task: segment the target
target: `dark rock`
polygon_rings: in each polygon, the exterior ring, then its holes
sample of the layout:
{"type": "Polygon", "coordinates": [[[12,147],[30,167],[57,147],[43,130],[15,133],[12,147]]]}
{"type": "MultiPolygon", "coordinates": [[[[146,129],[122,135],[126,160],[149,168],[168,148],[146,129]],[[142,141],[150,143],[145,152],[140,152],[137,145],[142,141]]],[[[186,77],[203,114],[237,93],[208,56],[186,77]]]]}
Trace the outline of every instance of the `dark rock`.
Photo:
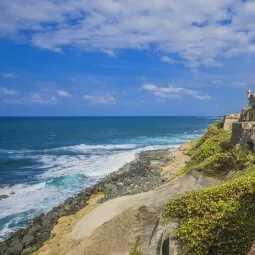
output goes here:
{"type": "Polygon", "coordinates": [[[27,232],[29,235],[36,236],[36,234],[41,228],[41,226],[39,225],[32,225],[32,226],[27,232]]]}
{"type": "Polygon", "coordinates": [[[31,247],[24,249],[21,253],[21,255],[30,255],[31,254],[39,248],[37,247],[31,247]]]}
{"type": "Polygon", "coordinates": [[[25,235],[22,241],[22,242],[25,246],[26,248],[28,245],[35,244],[37,240],[36,239],[34,235],[26,234],[28,235],[25,235]]]}
{"type": "Polygon", "coordinates": [[[44,215],[43,213],[41,214],[33,220],[33,224],[38,224],[39,223],[40,225],[41,219],[44,215]]]}
{"type": "Polygon", "coordinates": [[[15,241],[13,242],[12,242],[10,247],[9,250],[12,254],[17,255],[21,253],[23,249],[24,245],[20,242],[19,241],[15,241]]]}
{"type": "Polygon", "coordinates": [[[1,243],[0,244],[0,254],[5,254],[6,252],[9,248],[7,244],[8,243],[3,242],[1,243]]]}
{"type": "Polygon", "coordinates": [[[37,239],[39,242],[41,244],[50,238],[50,232],[48,231],[43,231],[45,232],[41,233],[40,234],[37,238],[37,239]]]}
{"type": "Polygon", "coordinates": [[[86,191],[87,196],[91,196],[93,193],[93,189],[89,188],[87,188],[86,191]]]}
{"type": "Polygon", "coordinates": [[[51,222],[55,222],[56,223],[58,219],[58,218],[57,214],[51,211],[52,212],[47,213],[46,216],[51,222]]]}
{"type": "Polygon", "coordinates": [[[8,195],[0,195],[0,200],[5,199],[9,197],[8,195]]]}
{"type": "Polygon", "coordinates": [[[66,204],[70,204],[72,202],[73,198],[71,197],[72,198],[68,198],[64,203],[66,204]]]}

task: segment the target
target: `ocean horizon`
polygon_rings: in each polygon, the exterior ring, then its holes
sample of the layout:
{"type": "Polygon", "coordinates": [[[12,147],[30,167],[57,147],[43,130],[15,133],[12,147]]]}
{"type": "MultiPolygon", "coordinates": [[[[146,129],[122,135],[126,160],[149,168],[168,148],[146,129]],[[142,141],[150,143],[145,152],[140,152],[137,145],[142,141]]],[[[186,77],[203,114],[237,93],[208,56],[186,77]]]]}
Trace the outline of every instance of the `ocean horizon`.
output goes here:
{"type": "Polygon", "coordinates": [[[4,239],[12,232],[27,225],[30,220],[41,213],[45,213],[85,188],[90,186],[107,174],[117,170],[125,164],[133,160],[136,154],[143,150],[160,149],[174,149],[187,142],[201,135],[210,124],[218,120],[219,116],[115,116],[87,117],[79,116],[35,117],[0,117],[0,195],[7,195],[8,198],[0,200],[0,239],[4,239]]]}

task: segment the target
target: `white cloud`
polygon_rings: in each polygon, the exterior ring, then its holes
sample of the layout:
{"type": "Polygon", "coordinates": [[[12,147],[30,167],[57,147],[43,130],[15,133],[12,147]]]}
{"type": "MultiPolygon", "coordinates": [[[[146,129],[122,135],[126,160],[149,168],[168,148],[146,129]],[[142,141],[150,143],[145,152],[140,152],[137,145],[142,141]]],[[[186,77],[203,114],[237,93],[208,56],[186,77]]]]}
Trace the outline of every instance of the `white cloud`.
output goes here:
{"type": "Polygon", "coordinates": [[[59,90],[58,92],[57,90],[57,95],[60,97],[70,97],[71,95],[71,94],[64,90],[59,90]]]}
{"type": "Polygon", "coordinates": [[[101,104],[105,105],[114,104],[116,101],[115,97],[110,93],[106,93],[105,95],[85,95],[84,98],[88,103],[93,104],[101,104]]]}
{"type": "Polygon", "coordinates": [[[193,97],[193,98],[201,100],[207,100],[211,99],[211,97],[198,91],[180,87],[169,86],[165,87],[160,87],[153,84],[144,84],[142,87],[142,89],[152,92],[155,96],[162,98],[168,98],[175,99],[179,98],[184,95],[185,96],[193,97]]]}
{"type": "Polygon", "coordinates": [[[174,64],[175,62],[173,59],[167,56],[162,56],[160,59],[161,61],[169,64],[174,64]]]}
{"type": "Polygon", "coordinates": [[[31,93],[28,97],[24,98],[23,101],[24,103],[35,104],[56,104],[57,102],[57,101],[56,97],[52,96],[49,96],[45,94],[39,93],[31,93]]]}
{"type": "Polygon", "coordinates": [[[17,76],[15,74],[11,73],[0,73],[0,77],[1,77],[9,79],[17,78],[17,76]]]}
{"type": "Polygon", "coordinates": [[[41,104],[50,105],[57,104],[58,100],[55,96],[50,94],[51,93],[32,92],[28,94],[20,94],[19,91],[15,90],[8,89],[4,87],[0,87],[0,102],[7,104],[41,104]]]}
{"type": "Polygon", "coordinates": [[[0,97],[11,97],[16,96],[18,95],[18,91],[5,88],[6,87],[0,87],[0,97]]]}
{"type": "Polygon", "coordinates": [[[106,0],[102,1],[72,0],[59,1],[51,0],[38,1],[30,0],[15,0],[9,1],[5,0],[0,3],[1,10],[0,23],[0,36],[15,38],[19,35],[23,38],[27,34],[27,40],[31,39],[33,44],[39,47],[56,51],[61,51],[64,46],[70,46],[89,51],[101,51],[113,56],[117,50],[126,49],[155,49],[165,54],[172,53],[178,54],[186,65],[193,68],[201,66],[220,66],[220,58],[255,53],[255,3],[251,0],[205,0],[201,1],[195,0],[138,0],[106,0]]]}

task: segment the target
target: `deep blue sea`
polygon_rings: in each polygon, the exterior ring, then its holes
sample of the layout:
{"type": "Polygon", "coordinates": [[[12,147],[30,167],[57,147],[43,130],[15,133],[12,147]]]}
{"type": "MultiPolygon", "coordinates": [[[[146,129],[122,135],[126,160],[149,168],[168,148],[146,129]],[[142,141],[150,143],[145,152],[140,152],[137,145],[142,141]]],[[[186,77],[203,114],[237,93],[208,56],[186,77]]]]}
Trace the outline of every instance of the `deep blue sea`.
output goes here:
{"type": "Polygon", "coordinates": [[[106,174],[116,170],[126,163],[134,159],[136,153],[143,150],[162,148],[175,148],[184,143],[197,137],[212,123],[219,119],[215,117],[59,117],[55,118],[40,117],[36,118],[0,118],[0,195],[7,194],[8,198],[0,201],[0,239],[5,238],[10,232],[26,225],[29,220],[40,213],[48,211],[69,197],[95,182],[106,174]]]}

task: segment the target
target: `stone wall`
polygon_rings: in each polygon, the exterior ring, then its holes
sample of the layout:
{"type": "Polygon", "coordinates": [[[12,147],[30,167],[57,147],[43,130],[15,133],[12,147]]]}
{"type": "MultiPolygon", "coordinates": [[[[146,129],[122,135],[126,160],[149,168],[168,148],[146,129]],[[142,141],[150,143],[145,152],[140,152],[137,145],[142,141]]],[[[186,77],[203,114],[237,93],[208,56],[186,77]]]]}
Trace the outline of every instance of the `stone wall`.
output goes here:
{"type": "Polygon", "coordinates": [[[231,141],[233,146],[237,145],[235,144],[240,144],[241,146],[249,149],[250,150],[255,151],[255,121],[250,121],[248,122],[241,122],[233,123],[232,128],[232,134],[231,141]]]}
{"type": "Polygon", "coordinates": [[[224,120],[224,122],[223,126],[224,130],[232,131],[232,124],[238,122],[239,118],[240,118],[240,114],[228,114],[230,115],[225,115],[224,118],[223,122],[224,120]]]}

